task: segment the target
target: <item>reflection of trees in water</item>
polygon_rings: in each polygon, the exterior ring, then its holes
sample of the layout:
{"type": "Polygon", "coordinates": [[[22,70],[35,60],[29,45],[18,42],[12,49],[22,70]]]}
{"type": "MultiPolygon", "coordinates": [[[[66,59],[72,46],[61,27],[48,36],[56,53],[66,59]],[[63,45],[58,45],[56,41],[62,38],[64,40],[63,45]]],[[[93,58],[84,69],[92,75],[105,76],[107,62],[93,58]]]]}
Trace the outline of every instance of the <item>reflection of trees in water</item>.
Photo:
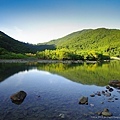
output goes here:
{"type": "Polygon", "coordinates": [[[1,82],[10,76],[12,76],[12,75],[21,71],[29,70],[30,69],[29,65],[28,65],[21,63],[0,63],[0,82],[1,82]]]}
{"type": "Polygon", "coordinates": [[[100,86],[102,86],[107,85],[110,80],[116,79],[120,79],[120,73],[119,75],[120,67],[120,61],[112,61],[109,63],[100,63],[92,64],[88,63],[74,64],[54,63],[28,63],[30,64],[20,63],[1,63],[0,66],[0,82],[4,80],[10,76],[21,71],[29,70],[33,68],[33,67],[37,67],[38,70],[42,70],[51,72],[52,73],[60,75],[73,81],[78,82],[84,84],[94,84],[100,86]]]}
{"type": "Polygon", "coordinates": [[[38,69],[41,70],[49,71],[49,72],[58,74],[67,78],[73,81],[82,83],[83,84],[91,84],[91,85],[93,84],[101,86],[103,86],[107,85],[110,80],[115,79],[120,79],[119,70],[120,72],[120,61],[112,61],[109,63],[110,62],[106,63],[102,63],[92,64],[88,63],[80,64],[65,64],[61,63],[51,64],[40,64],[38,65],[38,69]]]}

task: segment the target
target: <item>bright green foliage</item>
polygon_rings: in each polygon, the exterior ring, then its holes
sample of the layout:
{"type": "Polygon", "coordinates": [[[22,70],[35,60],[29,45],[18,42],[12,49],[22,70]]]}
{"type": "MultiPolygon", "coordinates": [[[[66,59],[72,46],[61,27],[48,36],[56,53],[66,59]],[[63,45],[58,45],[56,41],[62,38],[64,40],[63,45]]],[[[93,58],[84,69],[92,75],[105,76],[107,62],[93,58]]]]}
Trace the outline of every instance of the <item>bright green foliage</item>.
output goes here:
{"type": "Polygon", "coordinates": [[[12,52],[9,52],[3,48],[0,48],[0,59],[20,59],[28,57],[27,56],[20,53],[17,54],[12,52]]]}
{"type": "Polygon", "coordinates": [[[108,57],[107,55],[105,59],[105,55],[100,54],[102,53],[97,53],[93,51],[85,53],[76,52],[76,51],[63,48],[63,49],[50,50],[46,50],[41,52],[37,52],[36,55],[39,59],[46,59],[61,60],[93,60],[91,61],[95,60],[95,61],[97,60],[110,59],[109,55],[108,57]]]}
{"type": "MultiPolygon", "coordinates": [[[[33,53],[33,55],[31,54],[33,57],[34,53],[36,53],[38,58],[41,59],[51,59],[56,60],[54,59],[63,60],[98,60],[109,59],[109,56],[116,57],[120,57],[120,30],[114,29],[110,29],[101,28],[97,29],[91,29],[75,32],[64,37],[56,40],[52,40],[52,41],[36,45],[25,43],[18,41],[8,36],[2,32],[0,32],[0,58],[4,58],[4,56],[10,58],[17,56],[18,55],[12,54],[14,53],[18,54],[33,53]],[[11,56],[11,57],[8,56],[12,55],[11,56]]],[[[18,59],[20,55],[21,56],[20,54],[18,57],[18,59]]]]}
{"type": "Polygon", "coordinates": [[[103,63],[89,64],[85,63],[85,62],[81,64],[65,64],[61,63],[49,64],[45,63],[47,64],[38,64],[38,69],[41,70],[49,71],[49,72],[60,75],[71,80],[75,82],[80,82],[78,83],[93,85],[93,84],[99,86],[104,86],[108,85],[109,81],[112,80],[119,80],[120,78],[120,66],[119,68],[120,64],[120,61],[114,61],[114,60],[112,61],[103,63]]]}
{"type": "MultiPolygon", "coordinates": [[[[67,49],[74,50],[74,51],[83,53],[91,51],[97,51],[95,52],[105,54],[111,56],[115,56],[119,57],[120,55],[120,30],[115,29],[111,29],[99,28],[99,29],[92,30],[94,29],[92,29],[84,30],[76,32],[75,32],[64,37],[59,39],[50,41],[50,42],[44,44],[53,45],[57,46],[55,47],[59,49],[65,48],[67,49]]],[[[91,54],[90,57],[92,57],[91,54]]]]}

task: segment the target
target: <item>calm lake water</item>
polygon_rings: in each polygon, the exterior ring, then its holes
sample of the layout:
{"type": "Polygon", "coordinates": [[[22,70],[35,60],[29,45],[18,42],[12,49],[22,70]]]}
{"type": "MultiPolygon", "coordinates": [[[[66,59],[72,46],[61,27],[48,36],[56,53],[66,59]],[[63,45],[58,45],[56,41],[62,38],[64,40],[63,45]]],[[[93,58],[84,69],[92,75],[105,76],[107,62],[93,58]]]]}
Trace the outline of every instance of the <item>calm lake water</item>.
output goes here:
{"type": "Polygon", "coordinates": [[[0,120],[93,120],[98,119],[113,120],[120,119],[120,89],[112,88],[114,89],[109,98],[101,94],[101,96],[90,97],[90,95],[98,92],[105,91],[108,84],[110,80],[120,80],[120,61],[112,61],[107,63],[99,64],[71,64],[53,63],[55,64],[25,63],[19,63],[21,64],[15,63],[0,63],[0,120]],[[27,95],[23,102],[19,105],[12,103],[10,96],[21,90],[26,91],[27,95]],[[96,114],[104,109],[104,108],[108,108],[113,115],[112,117],[106,118],[96,114]],[[79,101],[82,96],[88,97],[88,105],[79,105],[79,101]]]}

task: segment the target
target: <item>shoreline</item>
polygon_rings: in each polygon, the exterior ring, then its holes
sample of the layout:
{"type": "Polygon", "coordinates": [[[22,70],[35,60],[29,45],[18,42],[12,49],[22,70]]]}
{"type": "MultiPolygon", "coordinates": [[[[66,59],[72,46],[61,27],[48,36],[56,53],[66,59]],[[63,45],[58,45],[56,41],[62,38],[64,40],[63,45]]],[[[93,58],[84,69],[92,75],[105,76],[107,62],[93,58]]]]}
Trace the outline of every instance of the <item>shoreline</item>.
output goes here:
{"type": "MultiPolygon", "coordinates": [[[[89,61],[75,60],[46,60],[32,59],[0,59],[0,63],[28,63],[32,62],[41,63],[70,63],[68,64],[75,63],[82,63],[80,64],[85,63],[93,63],[94,64],[99,62],[101,61],[89,61]]],[[[111,60],[105,60],[102,62],[108,62],[111,60]]]]}

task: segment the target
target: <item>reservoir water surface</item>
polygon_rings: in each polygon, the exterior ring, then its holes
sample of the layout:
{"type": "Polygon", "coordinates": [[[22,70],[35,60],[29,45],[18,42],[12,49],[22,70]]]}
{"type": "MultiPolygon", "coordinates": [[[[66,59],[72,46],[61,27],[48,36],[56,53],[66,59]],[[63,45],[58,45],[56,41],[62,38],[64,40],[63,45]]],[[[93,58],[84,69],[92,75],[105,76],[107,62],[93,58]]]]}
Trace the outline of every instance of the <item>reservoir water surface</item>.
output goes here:
{"type": "Polygon", "coordinates": [[[106,119],[106,120],[111,118],[112,120],[116,119],[120,119],[120,89],[111,87],[113,90],[110,96],[106,96],[102,94],[102,90],[103,91],[107,90],[106,87],[109,83],[110,80],[120,80],[120,61],[112,61],[107,63],[85,64],[87,63],[79,64],[75,64],[51,63],[47,64],[39,63],[0,63],[0,120],[62,120],[83,120],[106,119]],[[27,95],[23,102],[19,105],[12,102],[10,98],[11,95],[21,90],[26,91],[27,95]],[[100,116],[97,113],[103,110],[106,107],[113,114],[110,118],[106,117],[100,116]],[[83,104],[83,105],[79,104],[79,101],[82,96],[88,97],[88,105],[83,104]],[[89,96],[94,93],[96,95],[93,97],[89,96]],[[100,96],[97,95],[98,92],[100,92],[100,96]]]}

